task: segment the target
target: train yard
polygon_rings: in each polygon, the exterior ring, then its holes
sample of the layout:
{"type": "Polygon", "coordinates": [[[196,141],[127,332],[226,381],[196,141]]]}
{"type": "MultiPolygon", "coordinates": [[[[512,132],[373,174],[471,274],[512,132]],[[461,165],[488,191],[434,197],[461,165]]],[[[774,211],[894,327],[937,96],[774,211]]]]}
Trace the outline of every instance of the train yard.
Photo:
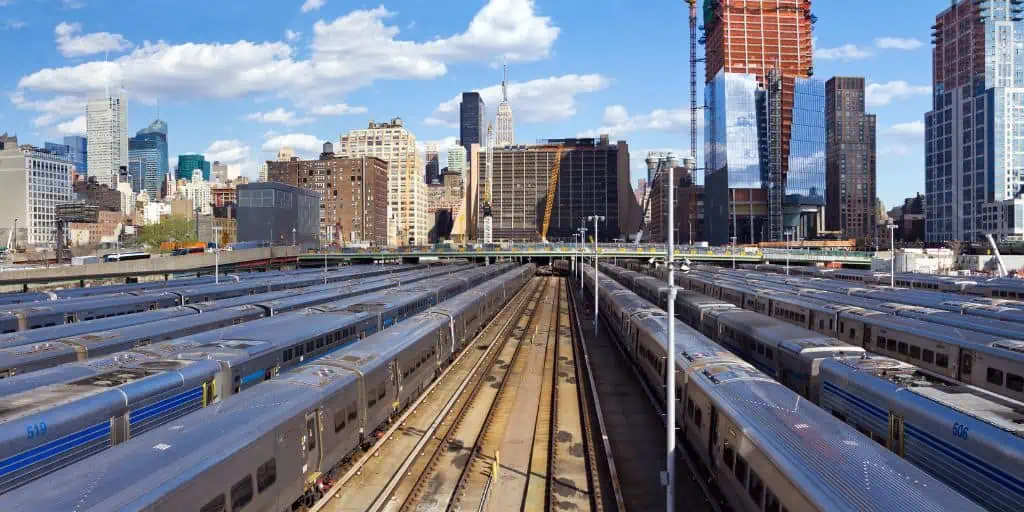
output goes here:
{"type": "Polygon", "coordinates": [[[395,265],[271,272],[211,282],[201,279],[0,295],[0,396],[0,510],[403,511],[456,510],[665,510],[665,374],[676,372],[676,510],[1014,510],[1024,497],[1023,343],[1015,335],[1024,320],[1024,303],[1014,300],[1015,283],[899,276],[905,289],[892,289],[870,272],[792,272],[770,265],[735,270],[700,266],[676,275],[676,318],[668,318],[664,269],[640,265],[592,267],[458,264],[395,265]],[[667,364],[668,322],[674,322],[676,359],[667,364]]]}

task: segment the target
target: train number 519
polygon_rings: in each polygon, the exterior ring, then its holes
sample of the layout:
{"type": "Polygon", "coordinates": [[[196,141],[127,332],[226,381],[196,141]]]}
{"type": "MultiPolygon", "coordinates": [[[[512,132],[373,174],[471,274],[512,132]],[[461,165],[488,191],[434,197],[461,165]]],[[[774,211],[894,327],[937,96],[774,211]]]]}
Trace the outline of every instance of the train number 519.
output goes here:
{"type": "Polygon", "coordinates": [[[968,440],[968,434],[969,430],[968,426],[956,422],[953,426],[953,434],[957,437],[963,440],[968,440]]]}

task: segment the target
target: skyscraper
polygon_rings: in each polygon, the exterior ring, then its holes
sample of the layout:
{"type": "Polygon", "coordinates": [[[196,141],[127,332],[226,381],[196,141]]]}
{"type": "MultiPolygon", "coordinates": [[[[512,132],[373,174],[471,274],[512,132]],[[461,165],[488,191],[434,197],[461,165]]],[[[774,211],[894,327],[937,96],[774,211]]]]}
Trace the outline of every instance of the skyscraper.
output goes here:
{"type": "Polygon", "coordinates": [[[421,173],[423,165],[416,149],[416,137],[403,124],[401,118],[394,118],[390,122],[376,123],[371,121],[366,129],[351,130],[340,138],[337,156],[351,158],[369,156],[375,156],[388,162],[388,200],[390,215],[387,226],[395,226],[397,233],[389,243],[404,245],[424,245],[428,242],[427,207],[427,188],[421,173]]]}
{"type": "Polygon", "coordinates": [[[1021,195],[1024,176],[1024,106],[1024,24],[1021,20],[1022,8],[1016,0],[959,0],[938,14],[933,30],[933,109],[925,115],[925,139],[926,243],[940,243],[950,240],[978,241],[986,234],[999,231],[997,213],[1003,203],[1015,210],[1013,199],[1021,195]]]}
{"type": "Polygon", "coordinates": [[[459,145],[457,146],[452,146],[448,148],[447,167],[450,173],[457,173],[464,178],[467,167],[467,154],[466,150],[463,146],[459,145]]]}
{"type": "Polygon", "coordinates": [[[167,137],[168,131],[166,122],[157,119],[147,127],[137,132],[136,136],[129,140],[129,167],[131,171],[131,163],[136,162],[140,169],[143,188],[152,200],[159,199],[161,186],[169,170],[169,159],[167,137]]]}
{"type": "Polygon", "coordinates": [[[128,166],[127,106],[123,92],[114,97],[110,96],[90,99],[87,104],[87,131],[89,150],[87,156],[88,175],[97,178],[98,183],[114,186],[121,166],[128,166]]]}
{"type": "Polygon", "coordinates": [[[812,18],[809,0],[763,0],[756,2],[741,0],[704,2],[706,66],[705,109],[706,231],[714,244],[726,244],[734,236],[739,243],[781,239],[788,230],[801,237],[813,237],[824,225],[825,170],[824,82],[812,78],[812,18]]]}
{"type": "Polygon", "coordinates": [[[428,184],[440,184],[440,171],[438,151],[438,147],[436,143],[428,143],[426,146],[426,159],[425,182],[428,184]]]}
{"type": "Polygon", "coordinates": [[[854,238],[866,246],[874,239],[876,219],[875,211],[876,193],[876,117],[865,112],[865,81],[863,77],[833,77],[826,84],[827,190],[826,215],[828,229],[841,231],[844,238],[854,238]]]}
{"type": "Polygon", "coordinates": [[[205,160],[204,155],[194,154],[183,154],[178,156],[178,162],[176,179],[181,180],[183,179],[191,181],[195,171],[201,171],[204,181],[210,181],[211,173],[211,163],[205,160]]]}
{"type": "Polygon", "coordinates": [[[507,87],[507,66],[505,66],[502,84],[502,99],[498,107],[496,119],[496,146],[501,147],[514,144],[514,127],[512,110],[508,100],[507,87]]]}
{"type": "Polygon", "coordinates": [[[462,95],[462,100],[460,104],[460,143],[468,155],[470,146],[475,143],[482,146],[486,145],[486,134],[485,105],[479,93],[475,92],[464,92],[462,95]]]}
{"type": "Polygon", "coordinates": [[[75,166],[78,173],[83,175],[87,175],[87,156],[88,146],[86,137],[76,136],[64,136],[63,143],[69,147],[68,155],[72,162],[75,166]]]}

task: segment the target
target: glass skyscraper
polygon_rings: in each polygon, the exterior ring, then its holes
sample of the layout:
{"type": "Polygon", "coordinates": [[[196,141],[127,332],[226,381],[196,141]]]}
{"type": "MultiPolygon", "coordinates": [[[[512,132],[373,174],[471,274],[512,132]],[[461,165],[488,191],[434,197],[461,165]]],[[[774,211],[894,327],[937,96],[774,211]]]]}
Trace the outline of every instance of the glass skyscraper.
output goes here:
{"type": "Polygon", "coordinates": [[[68,157],[75,166],[75,170],[81,175],[85,176],[87,172],[86,162],[87,156],[87,138],[79,136],[65,136],[62,144],[58,143],[46,142],[44,146],[46,150],[55,155],[68,157]]]}
{"type": "Polygon", "coordinates": [[[161,120],[156,120],[146,128],[139,131],[136,136],[129,139],[129,172],[134,162],[136,171],[141,173],[141,189],[145,190],[151,199],[155,200],[159,198],[161,186],[169,170],[167,135],[167,123],[161,120]]]}
{"type": "Polygon", "coordinates": [[[485,104],[478,92],[463,92],[460,107],[460,143],[466,150],[466,154],[470,155],[470,145],[476,143],[482,147],[487,144],[486,137],[485,104]]]}
{"type": "Polygon", "coordinates": [[[1021,17],[1022,7],[1013,0],[988,0],[983,7],[970,0],[960,0],[938,14],[933,29],[933,109],[925,115],[925,176],[926,206],[925,242],[936,244],[950,240],[981,241],[986,233],[998,233],[1000,228],[996,213],[1000,203],[1010,201],[1024,193],[1024,46],[1024,22],[1021,17]]]}
{"type": "MultiPolygon", "coordinates": [[[[812,78],[795,78],[792,133],[790,143],[789,166],[785,181],[785,202],[790,205],[821,206],[825,204],[826,177],[825,136],[825,82],[812,78]]],[[[792,223],[786,222],[787,227],[792,223]]]]}
{"type": "Polygon", "coordinates": [[[192,181],[191,180],[195,171],[201,171],[204,181],[210,181],[211,171],[211,162],[205,160],[204,155],[194,154],[184,154],[178,156],[178,165],[175,179],[192,181]]]}

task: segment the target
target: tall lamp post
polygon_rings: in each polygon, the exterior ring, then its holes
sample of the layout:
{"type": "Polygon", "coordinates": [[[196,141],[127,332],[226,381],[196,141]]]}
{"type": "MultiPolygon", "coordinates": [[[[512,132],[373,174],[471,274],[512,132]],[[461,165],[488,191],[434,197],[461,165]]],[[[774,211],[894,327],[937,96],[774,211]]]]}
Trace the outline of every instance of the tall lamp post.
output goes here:
{"type": "Polygon", "coordinates": [[[292,244],[294,247],[296,244],[296,235],[297,229],[293,227],[292,229],[292,233],[293,237],[292,244]]]}
{"type": "Polygon", "coordinates": [[[580,260],[580,264],[578,265],[580,274],[580,289],[583,290],[583,273],[582,269],[583,265],[583,249],[585,246],[585,237],[587,230],[586,226],[580,228],[581,239],[579,252],[580,260]]]}
{"type": "Polygon", "coordinates": [[[214,236],[214,240],[215,246],[214,250],[215,256],[215,284],[219,284],[219,262],[220,242],[220,238],[219,234],[223,227],[217,226],[213,226],[212,229],[214,236]]]}
{"type": "Polygon", "coordinates": [[[786,276],[790,275],[790,240],[792,236],[792,231],[788,229],[784,232],[784,238],[786,242],[786,276]]]}
{"type": "Polygon", "coordinates": [[[588,216],[586,220],[592,220],[594,223],[594,278],[595,282],[594,291],[594,331],[596,336],[598,325],[598,290],[599,286],[598,275],[598,222],[604,222],[606,217],[594,215],[595,216],[588,216]]]}
{"type": "Polygon", "coordinates": [[[895,262],[894,235],[896,228],[896,224],[891,220],[887,223],[887,227],[890,232],[890,259],[891,281],[890,286],[894,288],[895,262]]]}
{"type": "Polygon", "coordinates": [[[674,453],[676,449],[675,431],[676,427],[675,396],[675,318],[675,305],[676,289],[674,279],[674,172],[672,165],[667,165],[668,169],[667,216],[667,252],[666,257],[669,292],[668,299],[668,345],[666,393],[667,400],[666,409],[666,502],[667,510],[674,510],[674,488],[675,466],[674,453]]]}
{"type": "Polygon", "coordinates": [[[732,269],[736,270],[736,262],[735,255],[737,238],[738,237],[735,236],[731,237],[732,248],[730,252],[731,252],[732,258],[732,269]]]}

